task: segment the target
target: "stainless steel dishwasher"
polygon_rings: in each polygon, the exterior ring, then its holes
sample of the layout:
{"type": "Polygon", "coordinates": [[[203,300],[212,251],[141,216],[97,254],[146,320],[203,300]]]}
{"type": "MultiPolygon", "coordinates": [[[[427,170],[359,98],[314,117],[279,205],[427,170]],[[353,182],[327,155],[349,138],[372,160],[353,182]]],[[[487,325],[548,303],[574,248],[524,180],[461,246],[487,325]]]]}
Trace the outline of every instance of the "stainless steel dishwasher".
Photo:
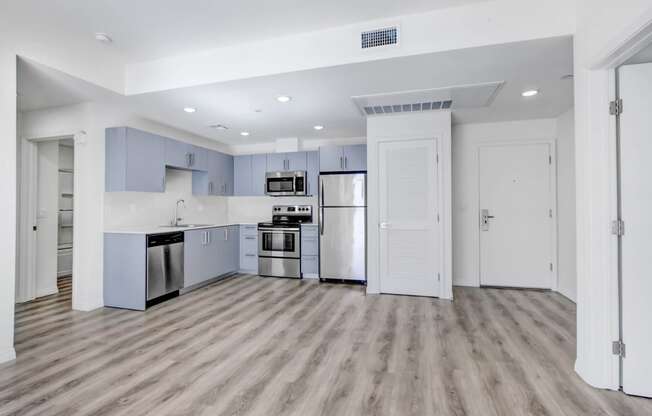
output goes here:
{"type": "Polygon", "coordinates": [[[184,232],[177,232],[147,236],[147,303],[150,304],[177,295],[179,290],[182,289],[184,280],[184,232]]]}

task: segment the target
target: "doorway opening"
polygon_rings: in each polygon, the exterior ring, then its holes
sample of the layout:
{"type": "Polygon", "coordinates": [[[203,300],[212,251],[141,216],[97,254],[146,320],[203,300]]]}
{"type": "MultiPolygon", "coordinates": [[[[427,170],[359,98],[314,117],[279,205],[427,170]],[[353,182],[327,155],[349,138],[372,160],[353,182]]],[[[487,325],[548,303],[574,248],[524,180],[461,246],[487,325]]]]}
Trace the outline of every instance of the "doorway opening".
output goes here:
{"type": "Polygon", "coordinates": [[[652,207],[652,170],[649,164],[649,159],[652,149],[649,138],[652,133],[652,122],[649,117],[652,107],[652,42],[638,53],[615,69],[615,100],[611,102],[610,111],[614,117],[617,177],[616,181],[617,217],[612,226],[612,232],[618,240],[619,339],[613,343],[614,354],[619,355],[620,367],[620,387],[625,393],[639,396],[652,397],[652,388],[649,382],[649,375],[652,370],[652,358],[649,353],[652,348],[652,330],[647,320],[652,313],[652,305],[649,301],[649,295],[652,291],[652,281],[648,278],[652,272],[652,262],[649,255],[649,248],[652,244],[652,224],[649,220],[649,211],[652,207]]]}
{"type": "Polygon", "coordinates": [[[19,271],[16,284],[16,315],[15,322],[17,341],[22,330],[26,329],[36,321],[35,316],[44,316],[72,310],[75,206],[75,148],[74,135],[60,137],[37,139],[22,139],[20,145],[20,155],[19,188],[20,195],[19,224],[19,271]]]}

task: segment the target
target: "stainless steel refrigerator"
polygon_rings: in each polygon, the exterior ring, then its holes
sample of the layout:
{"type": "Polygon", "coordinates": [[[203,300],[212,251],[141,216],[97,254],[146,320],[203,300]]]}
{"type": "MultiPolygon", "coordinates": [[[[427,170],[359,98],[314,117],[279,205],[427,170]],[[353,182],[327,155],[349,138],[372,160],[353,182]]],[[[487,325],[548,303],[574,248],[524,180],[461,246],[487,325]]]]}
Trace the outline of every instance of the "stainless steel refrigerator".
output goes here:
{"type": "Polygon", "coordinates": [[[319,178],[319,222],[320,244],[320,279],[341,279],[366,283],[366,225],[367,213],[366,190],[366,173],[352,173],[350,174],[322,174],[319,178]]]}

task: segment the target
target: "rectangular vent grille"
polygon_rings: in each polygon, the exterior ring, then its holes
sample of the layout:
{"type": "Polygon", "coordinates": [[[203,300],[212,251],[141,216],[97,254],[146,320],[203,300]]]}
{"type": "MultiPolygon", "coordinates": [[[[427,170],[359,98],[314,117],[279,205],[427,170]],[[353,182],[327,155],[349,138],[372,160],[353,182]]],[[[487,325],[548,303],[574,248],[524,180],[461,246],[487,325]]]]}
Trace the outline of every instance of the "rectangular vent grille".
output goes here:
{"type": "Polygon", "coordinates": [[[367,115],[390,114],[394,113],[411,112],[432,111],[430,110],[450,109],[452,106],[452,100],[447,100],[445,101],[429,102],[409,104],[398,105],[368,106],[364,107],[364,110],[367,115]]]}
{"type": "Polygon", "coordinates": [[[384,28],[370,31],[366,31],[361,33],[361,45],[362,49],[374,48],[377,47],[390,45],[394,45],[398,43],[398,27],[391,27],[389,28],[384,28]]]}

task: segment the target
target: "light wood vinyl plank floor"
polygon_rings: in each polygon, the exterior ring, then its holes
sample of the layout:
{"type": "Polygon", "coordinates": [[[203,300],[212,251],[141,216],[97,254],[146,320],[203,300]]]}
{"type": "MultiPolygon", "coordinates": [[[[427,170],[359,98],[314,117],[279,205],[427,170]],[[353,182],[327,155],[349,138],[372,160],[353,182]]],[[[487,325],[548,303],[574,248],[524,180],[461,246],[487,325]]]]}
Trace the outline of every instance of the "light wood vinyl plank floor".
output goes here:
{"type": "Polygon", "coordinates": [[[652,415],[652,400],[594,389],[583,383],[573,370],[575,355],[575,305],[553,292],[489,289],[455,288],[455,302],[403,296],[366,296],[363,287],[241,275],[216,283],[141,312],[105,308],[86,313],[71,311],[71,279],[59,279],[59,294],[16,306],[15,342],[18,360],[0,366],[0,415],[305,415],[401,415],[480,415],[484,416],[533,415],[652,415]]]}

